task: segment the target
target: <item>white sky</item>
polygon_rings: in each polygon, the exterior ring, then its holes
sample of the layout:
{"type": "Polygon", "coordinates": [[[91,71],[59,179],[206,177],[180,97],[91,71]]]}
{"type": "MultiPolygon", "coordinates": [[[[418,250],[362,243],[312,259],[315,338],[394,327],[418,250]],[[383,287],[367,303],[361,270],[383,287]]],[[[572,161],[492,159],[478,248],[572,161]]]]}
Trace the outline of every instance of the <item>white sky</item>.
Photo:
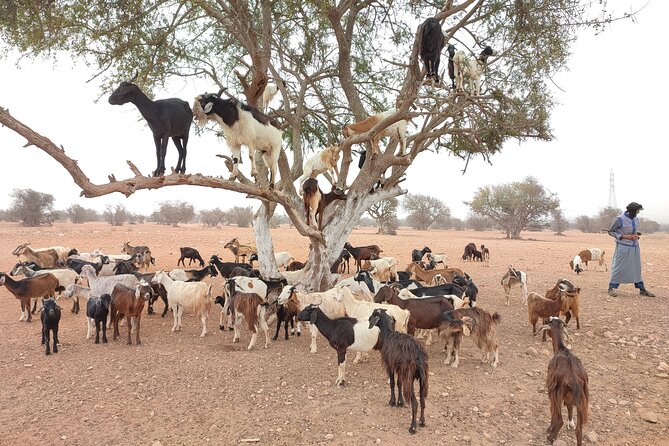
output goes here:
{"type": "MultiPolygon", "coordinates": [[[[638,16],[638,24],[627,20],[613,24],[608,31],[594,37],[593,32],[584,33],[573,47],[568,72],[559,74],[554,81],[563,91],[556,95],[560,104],[554,111],[551,121],[555,140],[548,142],[507,143],[502,153],[492,158],[492,166],[480,159],[471,160],[465,176],[461,172],[465,162],[445,154],[421,154],[411,167],[403,186],[413,193],[424,193],[438,197],[450,207],[453,216],[464,218],[468,212],[462,200],[470,200],[479,186],[522,180],[527,175],[535,176],[550,191],[557,193],[567,217],[592,215],[608,204],[610,168],[614,171],[618,207],[623,208],[630,200],[644,204],[643,216],[661,222],[669,222],[669,196],[664,178],[667,173],[667,142],[663,135],[669,125],[667,106],[669,99],[666,83],[666,19],[669,15],[669,1],[652,0],[638,16]]],[[[96,103],[100,91],[97,84],[84,82],[94,73],[81,62],[76,66],[65,57],[56,63],[23,61],[18,69],[10,59],[0,63],[0,106],[8,108],[14,117],[66,149],[95,184],[105,182],[111,172],[119,179],[132,175],[124,161],[130,158],[145,175],[154,170],[156,161],[152,136],[134,105],[113,106],[108,104],[106,96],[96,103]]],[[[232,192],[185,186],[138,192],[129,198],[117,194],[91,199],[79,198],[79,190],[65,169],[36,147],[22,148],[25,141],[9,129],[0,127],[0,147],[4,156],[4,167],[0,182],[0,208],[7,208],[11,201],[9,194],[13,188],[30,188],[55,195],[58,210],[75,203],[102,210],[106,204],[123,203],[129,210],[149,215],[164,200],[190,201],[197,209],[254,205],[258,202],[232,192]]],[[[227,170],[215,153],[228,153],[224,143],[211,135],[197,136],[192,125],[186,172],[228,176],[227,170]]],[[[169,92],[157,92],[157,98],[178,97],[191,103],[195,95],[213,89],[212,84],[190,82],[178,84],[169,92]]],[[[177,152],[171,141],[167,153],[167,167],[176,165],[177,152]]],[[[245,149],[242,170],[248,174],[250,167],[245,149]]],[[[633,0],[633,5],[642,6],[646,0],[633,0]]]]}

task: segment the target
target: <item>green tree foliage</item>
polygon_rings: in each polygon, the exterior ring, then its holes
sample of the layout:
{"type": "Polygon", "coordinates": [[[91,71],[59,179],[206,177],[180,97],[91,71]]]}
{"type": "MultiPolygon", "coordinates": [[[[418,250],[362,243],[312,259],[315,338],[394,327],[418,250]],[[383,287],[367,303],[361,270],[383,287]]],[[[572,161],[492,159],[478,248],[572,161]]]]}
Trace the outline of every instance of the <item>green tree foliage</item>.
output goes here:
{"type": "Polygon", "coordinates": [[[397,211],[399,203],[395,197],[379,202],[369,208],[367,212],[376,222],[378,226],[378,233],[381,234],[396,235],[399,224],[397,216],[397,211]]]}
{"type": "Polygon", "coordinates": [[[471,202],[465,202],[474,213],[490,218],[506,230],[507,238],[520,239],[520,232],[526,229],[532,224],[541,223],[546,217],[559,208],[559,201],[555,194],[549,193],[534,177],[527,177],[521,182],[516,182],[492,186],[485,186],[478,189],[471,202]]]}
{"type": "Polygon", "coordinates": [[[51,225],[53,221],[52,216],[54,201],[54,197],[49,194],[36,191],[29,189],[14,189],[11,194],[12,202],[9,212],[19,221],[25,226],[30,226],[51,225]]]}
{"type": "Polygon", "coordinates": [[[192,221],[195,215],[194,208],[192,204],[180,201],[165,201],[160,203],[158,213],[161,218],[161,222],[167,225],[177,227],[179,223],[188,223],[192,221]]]}
{"type": "Polygon", "coordinates": [[[450,209],[440,200],[434,197],[421,194],[407,194],[403,201],[403,208],[408,214],[407,219],[407,223],[415,229],[422,230],[428,230],[437,220],[446,221],[450,220],[450,209]]]}

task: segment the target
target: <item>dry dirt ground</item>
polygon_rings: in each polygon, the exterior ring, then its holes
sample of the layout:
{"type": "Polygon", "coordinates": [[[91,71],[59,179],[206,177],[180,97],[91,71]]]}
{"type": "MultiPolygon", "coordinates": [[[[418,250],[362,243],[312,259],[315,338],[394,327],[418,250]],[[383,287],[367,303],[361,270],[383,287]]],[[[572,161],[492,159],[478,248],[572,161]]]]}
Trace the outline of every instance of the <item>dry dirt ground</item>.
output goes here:
{"type": "MultiPolygon", "coordinates": [[[[335,388],[336,354],[320,336],[318,354],[309,354],[307,336],[272,342],[269,349],[245,350],[250,334],[244,329],[241,343],[232,344],[232,332],[218,331],[218,308],[212,308],[206,338],[199,338],[199,325],[192,316],[185,316],[183,332],[171,333],[172,317],[143,316],[141,348],[124,343],[125,326],[119,341],[96,345],[85,339],[85,315],[69,313],[70,302],[61,299],[60,353],[46,357],[40,344],[40,321],[19,322],[19,303],[3,286],[0,290],[0,445],[60,444],[178,445],[237,444],[254,439],[262,445],[327,444],[471,444],[544,445],[549,414],[544,383],[551,347],[532,336],[525,307],[519,303],[518,290],[514,290],[510,307],[505,306],[499,281],[509,263],[528,272],[531,290],[543,293],[562,277],[567,277],[582,288],[581,330],[574,332],[573,351],[580,357],[590,376],[590,420],[583,432],[600,445],[667,445],[669,414],[669,380],[657,370],[659,362],[669,362],[669,280],[668,267],[669,234],[652,234],[641,238],[645,279],[657,298],[640,298],[631,286],[623,286],[621,298],[610,298],[606,293],[608,274],[593,268],[577,277],[568,270],[567,261],[583,248],[601,247],[609,261],[615,245],[609,235],[572,232],[561,238],[550,233],[523,233],[524,240],[508,241],[498,232],[415,231],[401,228],[398,236],[378,236],[373,229],[356,230],[350,239],[353,245],[377,243],[385,253],[409,262],[411,249],[428,245],[436,252],[447,252],[452,264],[470,273],[480,289],[479,306],[502,315],[498,333],[500,364],[496,370],[480,362],[479,351],[465,338],[459,368],[445,366],[441,344],[429,347],[431,373],[426,425],[414,437],[407,433],[411,410],[388,407],[389,392],[378,354],[371,354],[369,362],[353,365],[349,359],[348,386],[335,388]],[[491,268],[459,260],[465,244],[471,241],[490,246],[491,268]]],[[[158,260],[156,268],[175,268],[179,246],[196,246],[205,257],[215,253],[229,260],[232,254],[223,250],[223,243],[235,235],[250,241],[252,230],[233,227],[207,230],[195,225],[173,228],[148,224],[115,228],[101,223],[77,225],[59,224],[49,228],[29,229],[6,223],[0,224],[0,270],[7,271],[15,261],[11,253],[18,244],[31,240],[33,248],[64,244],[88,251],[99,247],[108,252],[118,252],[123,241],[150,246],[158,260]]],[[[283,228],[274,231],[275,250],[288,250],[299,260],[305,260],[308,245],[294,230],[283,228]]],[[[574,433],[563,428],[558,438],[574,446],[574,433]]]]}

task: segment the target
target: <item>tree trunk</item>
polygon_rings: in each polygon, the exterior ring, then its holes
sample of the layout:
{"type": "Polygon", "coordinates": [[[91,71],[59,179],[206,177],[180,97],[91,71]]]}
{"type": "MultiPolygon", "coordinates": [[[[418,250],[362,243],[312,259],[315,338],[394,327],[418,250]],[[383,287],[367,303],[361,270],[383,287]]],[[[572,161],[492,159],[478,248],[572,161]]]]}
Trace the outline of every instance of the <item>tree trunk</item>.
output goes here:
{"type": "Polygon", "coordinates": [[[269,221],[273,213],[275,204],[263,201],[254,216],[253,224],[253,228],[257,249],[259,267],[262,277],[266,279],[273,278],[279,278],[280,276],[274,255],[274,249],[269,225],[269,221]]]}

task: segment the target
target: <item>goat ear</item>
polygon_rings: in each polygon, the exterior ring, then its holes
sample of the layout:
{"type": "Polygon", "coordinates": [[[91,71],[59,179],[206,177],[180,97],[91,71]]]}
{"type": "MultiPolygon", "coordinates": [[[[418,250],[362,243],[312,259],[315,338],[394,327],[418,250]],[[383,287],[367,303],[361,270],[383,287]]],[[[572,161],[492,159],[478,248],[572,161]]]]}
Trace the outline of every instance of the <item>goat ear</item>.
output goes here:
{"type": "Polygon", "coordinates": [[[203,108],[204,113],[211,113],[213,107],[213,103],[212,102],[207,102],[203,108]]]}
{"type": "Polygon", "coordinates": [[[315,324],[317,319],[317,315],[316,311],[312,311],[310,314],[310,322],[311,324],[315,324]]]}

